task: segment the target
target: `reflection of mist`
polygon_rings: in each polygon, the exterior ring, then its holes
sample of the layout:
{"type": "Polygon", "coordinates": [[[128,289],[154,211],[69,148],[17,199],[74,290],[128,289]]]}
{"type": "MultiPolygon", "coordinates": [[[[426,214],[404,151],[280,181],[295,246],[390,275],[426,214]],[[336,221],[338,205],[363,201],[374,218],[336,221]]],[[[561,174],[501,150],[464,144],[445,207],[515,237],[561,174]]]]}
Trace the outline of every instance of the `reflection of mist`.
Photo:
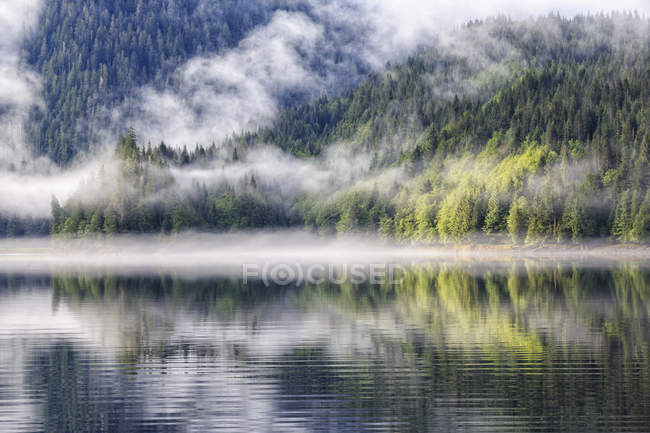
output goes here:
{"type": "Polygon", "coordinates": [[[33,288],[26,285],[20,285],[20,293],[14,294],[0,293],[0,367],[0,386],[3,390],[0,394],[0,427],[5,431],[38,430],[43,427],[38,425],[39,413],[43,407],[35,397],[43,397],[29,391],[30,374],[30,359],[41,351],[46,350],[58,341],[65,339],[83,344],[83,326],[65,304],[56,313],[52,311],[51,293],[42,287],[33,288]]]}
{"type": "MultiPolygon", "coordinates": [[[[356,355],[370,352],[373,345],[347,320],[342,327],[340,319],[325,311],[302,314],[283,301],[258,310],[242,311],[226,318],[202,316],[185,307],[177,307],[172,303],[144,299],[135,305],[121,297],[111,300],[85,300],[80,303],[64,298],[53,311],[50,291],[41,291],[34,294],[2,295],[0,326],[8,359],[0,359],[2,372],[15,378],[13,384],[3,384],[16,392],[11,393],[14,404],[5,409],[16,426],[23,427],[40,418],[48,408],[30,399],[46,397],[42,395],[29,396],[24,392],[30,380],[24,374],[30,374],[30,363],[51,352],[55,356],[61,350],[75,357],[82,364],[88,361],[86,353],[90,351],[95,359],[90,365],[90,379],[96,389],[111,383],[124,382],[123,394],[133,396],[129,404],[142,403],[142,420],[160,425],[182,422],[201,431],[219,425],[226,429],[268,431],[279,428],[284,431],[303,431],[297,418],[285,425],[278,419],[281,390],[274,372],[274,359],[290,353],[297,347],[317,346],[337,341],[332,347],[354,347],[356,355]],[[133,382],[121,373],[131,370],[139,373],[133,382]],[[132,352],[135,356],[132,367],[122,365],[132,352]],[[265,372],[263,362],[269,362],[269,370],[265,372]]],[[[303,420],[305,431],[309,431],[309,418],[306,413],[303,420]]],[[[117,397],[116,390],[103,398],[117,397]]],[[[83,364],[71,367],[82,372],[83,364]]],[[[61,382],[59,386],[75,386],[61,382]]]]}
{"type": "MultiPolygon", "coordinates": [[[[622,377],[625,359],[642,360],[644,355],[637,351],[648,339],[647,271],[643,267],[623,265],[605,270],[560,266],[511,265],[503,268],[444,264],[415,267],[409,271],[402,286],[308,285],[302,288],[272,287],[230,279],[197,278],[188,280],[169,276],[74,274],[50,276],[52,289],[29,290],[31,278],[4,283],[0,297],[0,339],[9,350],[0,360],[0,381],[20,396],[6,411],[20,425],[42,415],[44,404],[56,405],[56,394],[25,393],[26,387],[73,387],[79,398],[90,399],[90,415],[101,409],[90,390],[106,389],[102,399],[114,404],[113,413],[126,412],[130,428],[150,424],[204,430],[220,424],[225,429],[283,430],[314,430],[322,422],[333,422],[338,428],[362,430],[377,422],[427,428],[453,428],[460,413],[491,430],[490,415],[503,404],[502,373],[517,368],[519,380],[535,389],[537,373],[544,372],[563,384],[574,362],[594,363],[591,372],[607,375],[607,384],[622,377]],[[410,401],[430,398],[435,419],[412,417],[410,401]],[[356,402],[381,389],[364,407],[351,411],[356,402]],[[451,386],[447,381],[460,374],[465,379],[451,386]],[[478,404],[487,405],[480,413],[470,410],[478,404]],[[466,401],[454,396],[476,395],[466,401]]],[[[507,421],[523,426],[527,419],[520,417],[507,421]]],[[[515,395],[526,399],[525,385],[515,395]]]]}

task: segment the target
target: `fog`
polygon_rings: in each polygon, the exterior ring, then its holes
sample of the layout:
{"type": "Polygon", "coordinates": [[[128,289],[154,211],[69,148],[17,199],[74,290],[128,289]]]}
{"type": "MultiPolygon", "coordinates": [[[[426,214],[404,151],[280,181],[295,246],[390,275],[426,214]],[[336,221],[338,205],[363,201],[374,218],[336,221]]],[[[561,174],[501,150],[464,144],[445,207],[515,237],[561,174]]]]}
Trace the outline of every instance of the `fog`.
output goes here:
{"type": "Polygon", "coordinates": [[[400,245],[365,236],[322,237],[309,232],[280,230],[221,234],[193,233],[171,236],[140,235],[134,236],[125,235],[108,238],[67,239],[63,238],[41,239],[17,239],[0,241],[0,271],[9,272],[90,271],[110,271],[115,273],[170,272],[192,275],[220,275],[241,278],[246,269],[260,272],[278,270],[272,266],[285,265],[298,275],[311,265],[320,264],[339,266],[357,265],[366,270],[371,266],[407,265],[427,263],[485,263],[508,266],[514,261],[532,261],[541,265],[562,262],[597,266],[623,261],[650,265],[650,249],[646,246],[617,246],[596,241],[586,241],[579,246],[567,244],[542,247],[516,247],[498,244],[471,247],[463,245],[400,245]]]}
{"type": "Polygon", "coordinates": [[[131,108],[135,106],[136,114],[133,123],[137,132],[156,143],[164,141],[178,145],[204,143],[222,139],[233,132],[253,129],[257,126],[267,124],[275,117],[277,110],[276,98],[288,90],[315,93],[324,86],[322,82],[308,71],[307,62],[299,53],[315,53],[317,39],[324,37],[322,27],[310,20],[303,13],[276,12],[269,25],[254,30],[234,49],[221,56],[194,58],[181,67],[177,73],[180,84],[177,88],[159,92],[147,87],[140,90],[128,104],[131,108]]]}
{"type": "Polygon", "coordinates": [[[24,127],[30,107],[41,104],[39,92],[41,83],[39,75],[27,68],[21,56],[21,44],[26,34],[32,31],[41,5],[41,0],[4,0],[0,5],[0,27],[3,32],[0,42],[0,171],[4,170],[17,163],[25,161],[31,157],[30,148],[26,140],[24,127]]]}
{"type": "Polygon", "coordinates": [[[52,196],[63,202],[84,187],[86,182],[97,174],[102,166],[112,164],[109,159],[96,159],[66,170],[62,170],[45,164],[41,165],[42,171],[34,173],[19,171],[0,172],[0,210],[10,214],[25,217],[31,216],[41,218],[49,217],[51,213],[51,204],[52,196]]]}
{"type": "Polygon", "coordinates": [[[309,159],[298,158],[281,150],[274,146],[262,145],[250,148],[236,161],[225,159],[217,159],[208,163],[172,168],[172,173],[181,190],[191,186],[194,181],[208,185],[236,185],[253,176],[259,189],[267,193],[270,198],[280,203],[293,200],[301,193],[318,194],[324,201],[337,192],[352,186],[359,186],[365,182],[389,184],[383,179],[390,178],[391,183],[397,181],[402,170],[397,168],[382,174],[372,171],[370,154],[356,151],[351,143],[341,142],[329,146],[320,157],[309,159]]]}

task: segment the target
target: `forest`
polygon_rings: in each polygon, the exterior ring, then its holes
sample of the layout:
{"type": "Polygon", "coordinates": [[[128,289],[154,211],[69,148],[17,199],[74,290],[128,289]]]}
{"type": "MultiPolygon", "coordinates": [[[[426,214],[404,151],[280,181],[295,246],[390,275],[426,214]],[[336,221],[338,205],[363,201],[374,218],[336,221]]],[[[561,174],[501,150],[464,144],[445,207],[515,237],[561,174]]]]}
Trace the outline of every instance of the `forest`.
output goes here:
{"type": "MultiPolygon", "coordinates": [[[[40,235],[71,236],[111,236],[117,233],[175,233],[185,230],[226,231],[269,228],[300,228],[324,234],[366,233],[407,242],[439,242],[480,241],[535,244],[597,238],[620,242],[645,242],[650,234],[650,205],[648,151],[650,139],[650,21],[633,13],[613,13],[565,18],[555,15],[517,22],[503,17],[470,22],[458,31],[457,39],[476,47],[481,56],[459,53],[438,42],[420,49],[401,62],[369,74],[362,83],[307,101],[287,101],[273,123],[251,131],[234,131],[227,139],[192,147],[163,142],[151,145],[127,124],[116,127],[120,136],[110,160],[63,203],[53,196],[51,219],[0,216],[0,236],[40,235]],[[359,160],[359,177],[336,188],[285,193],[283,185],[297,182],[289,176],[278,183],[251,168],[235,180],[179,182],[176,172],[245,163],[262,145],[277,148],[301,163],[320,163],[337,146],[345,148],[351,161],[359,160]]],[[[44,98],[47,108],[32,112],[29,129],[37,153],[48,156],[61,165],[93,152],[93,134],[109,124],[105,114],[139,84],[173,85],[172,66],[198,53],[215,52],[233,45],[246,30],[269,18],[268,8],[246,10],[236,1],[223,3],[222,20],[202,20],[194,2],[180,2],[186,10],[159,14],[152,2],[90,2],[81,8],[71,0],[50,1],[41,20],[46,38],[31,38],[26,47],[29,62],[45,75],[44,98]],[[81,128],[75,120],[86,115],[81,128]]]]}
{"type": "Polygon", "coordinates": [[[102,129],[110,124],[110,111],[123,101],[139,85],[147,83],[160,87],[173,80],[172,72],[176,66],[194,55],[209,52],[216,52],[236,44],[249,29],[269,19],[271,9],[261,8],[261,2],[236,0],[214,3],[210,11],[203,10],[197,1],[94,0],[87,2],[72,0],[55,0],[45,2],[38,24],[40,30],[26,40],[24,48],[28,63],[43,76],[44,85],[42,90],[45,106],[35,108],[30,118],[28,130],[37,153],[47,155],[60,164],[67,164],[80,152],[91,150],[102,129]]]}

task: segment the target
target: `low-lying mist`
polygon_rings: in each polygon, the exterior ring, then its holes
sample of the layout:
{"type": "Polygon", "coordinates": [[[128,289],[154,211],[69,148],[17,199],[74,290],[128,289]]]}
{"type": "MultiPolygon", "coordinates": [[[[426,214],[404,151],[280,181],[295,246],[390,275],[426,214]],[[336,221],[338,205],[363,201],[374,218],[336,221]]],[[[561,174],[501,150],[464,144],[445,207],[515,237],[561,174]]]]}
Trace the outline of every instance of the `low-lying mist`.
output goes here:
{"type": "Polygon", "coordinates": [[[29,173],[21,171],[0,172],[0,210],[10,214],[25,217],[49,218],[51,214],[51,203],[52,197],[65,201],[80,189],[84,187],[84,183],[100,170],[103,165],[110,165],[114,162],[108,160],[96,160],[75,168],[63,170],[48,165],[44,171],[29,173]]]}
{"type": "Polygon", "coordinates": [[[95,271],[109,271],[117,273],[171,272],[230,276],[241,279],[246,266],[254,266],[256,271],[278,271],[267,266],[286,266],[290,272],[317,264],[322,265],[371,267],[406,266],[430,263],[487,263],[507,266],[514,261],[528,261],[539,264],[580,263],[584,266],[597,266],[620,261],[630,261],[650,266],[650,249],[646,246],[617,246],[593,239],[580,246],[566,245],[537,246],[529,248],[495,244],[470,245],[401,245],[371,237],[359,235],[325,237],[302,231],[266,231],[223,234],[187,233],[170,236],[135,235],[121,235],[109,238],[65,239],[17,239],[0,241],[0,270],[4,272],[95,271]]]}

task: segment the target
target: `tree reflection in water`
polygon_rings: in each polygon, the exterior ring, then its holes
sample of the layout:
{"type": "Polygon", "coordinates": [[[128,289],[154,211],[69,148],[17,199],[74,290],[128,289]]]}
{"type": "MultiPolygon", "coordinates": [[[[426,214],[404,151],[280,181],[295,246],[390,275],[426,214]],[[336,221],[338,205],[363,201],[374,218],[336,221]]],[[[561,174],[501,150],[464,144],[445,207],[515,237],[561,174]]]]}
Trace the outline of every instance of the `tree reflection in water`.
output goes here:
{"type": "Polygon", "coordinates": [[[190,279],[169,275],[54,274],[41,276],[3,275],[1,281],[0,341],[6,349],[0,361],[0,384],[6,391],[0,397],[5,409],[0,420],[15,429],[58,431],[159,431],[224,429],[268,431],[275,430],[532,430],[561,431],[642,430],[650,424],[650,380],[649,347],[650,271],[642,265],[622,264],[608,268],[530,262],[494,267],[453,263],[415,266],[408,270],[400,284],[362,285],[324,283],[297,287],[266,287],[261,283],[221,277],[190,279]]]}

